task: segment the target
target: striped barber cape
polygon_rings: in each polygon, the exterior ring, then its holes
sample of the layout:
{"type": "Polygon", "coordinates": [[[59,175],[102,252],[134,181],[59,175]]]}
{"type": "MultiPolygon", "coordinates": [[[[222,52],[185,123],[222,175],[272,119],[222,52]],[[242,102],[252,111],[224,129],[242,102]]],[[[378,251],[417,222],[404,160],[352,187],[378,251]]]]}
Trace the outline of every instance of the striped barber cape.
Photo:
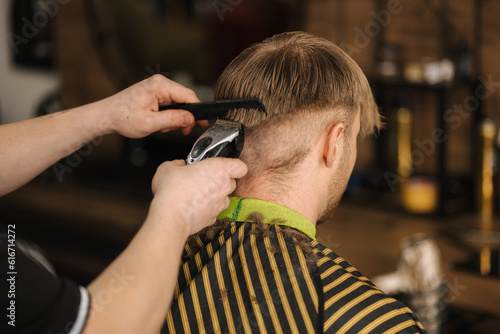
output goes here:
{"type": "Polygon", "coordinates": [[[378,333],[425,333],[423,327],[409,308],[385,294],[346,261],[332,251],[315,240],[315,225],[298,213],[280,205],[258,200],[232,197],[230,207],[219,216],[217,224],[188,239],[183,255],[173,303],[160,333],[378,333]]]}

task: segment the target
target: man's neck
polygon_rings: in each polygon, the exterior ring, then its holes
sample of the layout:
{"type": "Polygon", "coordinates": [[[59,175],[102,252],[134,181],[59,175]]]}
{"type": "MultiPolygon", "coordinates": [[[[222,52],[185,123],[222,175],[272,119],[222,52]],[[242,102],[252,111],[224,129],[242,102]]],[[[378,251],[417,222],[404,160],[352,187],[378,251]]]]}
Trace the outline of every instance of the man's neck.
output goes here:
{"type": "Polygon", "coordinates": [[[301,182],[297,182],[294,187],[287,187],[285,191],[276,190],[276,185],[260,182],[252,182],[249,185],[245,180],[240,180],[237,188],[233,195],[242,198],[249,198],[262,200],[279,204],[295,211],[301,214],[309,220],[310,220],[315,226],[318,218],[319,206],[315,192],[301,182]]]}

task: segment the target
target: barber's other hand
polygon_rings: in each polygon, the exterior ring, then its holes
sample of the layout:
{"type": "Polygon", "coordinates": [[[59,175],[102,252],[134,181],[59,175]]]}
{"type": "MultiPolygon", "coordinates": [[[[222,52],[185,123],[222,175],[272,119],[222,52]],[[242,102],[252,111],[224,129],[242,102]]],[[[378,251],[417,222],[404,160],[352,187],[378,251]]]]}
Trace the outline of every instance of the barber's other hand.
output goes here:
{"type": "Polygon", "coordinates": [[[175,222],[183,224],[186,229],[187,236],[198,232],[215,221],[217,215],[229,206],[229,200],[228,195],[233,192],[236,186],[235,179],[243,177],[247,172],[247,165],[239,159],[215,158],[209,158],[191,165],[187,165],[181,160],[166,162],[159,166],[152,182],[152,188],[154,196],[150,209],[149,216],[160,218],[161,223],[175,222]]]}
{"type": "MultiPolygon", "coordinates": [[[[141,138],[157,131],[167,132],[181,127],[184,134],[188,134],[195,125],[195,121],[193,116],[190,112],[183,110],[171,110],[159,111],[159,105],[168,105],[174,103],[194,103],[199,101],[195,93],[191,90],[161,75],[156,74],[104,100],[107,120],[109,127],[109,132],[114,132],[130,138],[141,138]]],[[[209,124],[205,121],[200,123],[205,126],[209,124]]]]}

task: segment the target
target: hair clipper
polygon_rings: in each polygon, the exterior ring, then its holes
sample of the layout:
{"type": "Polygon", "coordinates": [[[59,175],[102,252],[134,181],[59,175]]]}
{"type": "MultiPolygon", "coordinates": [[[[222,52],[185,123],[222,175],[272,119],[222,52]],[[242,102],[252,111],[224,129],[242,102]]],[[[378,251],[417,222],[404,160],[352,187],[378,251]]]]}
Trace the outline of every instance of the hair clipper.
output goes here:
{"type": "Polygon", "coordinates": [[[207,102],[206,103],[178,104],[160,107],[160,110],[171,109],[183,109],[192,112],[196,120],[207,120],[217,118],[216,122],[205,132],[198,138],[186,159],[186,164],[190,164],[211,157],[220,157],[235,158],[239,157],[244,145],[244,128],[241,123],[229,120],[217,119],[226,115],[229,110],[252,109],[256,109],[267,114],[265,107],[260,99],[247,99],[207,102]]]}
{"type": "Polygon", "coordinates": [[[215,124],[199,137],[188,156],[186,160],[186,164],[190,164],[211,157],[222,157],[235,158],[239,157],[244,145],[244,129],[242,123],[219,119],[218,119],[215,124]]]}

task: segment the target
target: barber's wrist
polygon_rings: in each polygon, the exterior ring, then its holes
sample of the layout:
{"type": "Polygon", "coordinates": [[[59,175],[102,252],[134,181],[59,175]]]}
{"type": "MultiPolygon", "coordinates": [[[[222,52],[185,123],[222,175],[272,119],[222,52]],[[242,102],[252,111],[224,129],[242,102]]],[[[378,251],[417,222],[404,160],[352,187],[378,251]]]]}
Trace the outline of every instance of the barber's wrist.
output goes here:
{"type": "Polygon", "coordinates": [[[96,136],[101,136],[113,133],[115,133],[113,118],[113,113],[116,113],[116,111],[112,109],[117,107],[112,104],[112,99],[109,97],[102,100],[92,103],[89,112],[92,121],[94,125],[95,133],[96,136]]]}
{"type": "Polygon", "coordinates": [[[192,223],[187,218],[185,214],[180,210],[178,206],[172,206],[166,203],[173,202],[160,199],[156,196],[151,203],[147,218],[144,225],[147,225],[154,229],[160,233],[173,233],[184,241],[189,237],[191,228],[190,224],[192,223]]]}
{"type": "Polygon", "coordinates": [[[84,140],[89,141],[99,137],[113,132],[111,122],[107,115],[108,114],[106,109],[110,107],[106,100],[102,100],[95,102],[86,105],[74,108],[69,111],[73,118],[73,122],[76,127],[78,132],[82,134],[84,140]]]}

